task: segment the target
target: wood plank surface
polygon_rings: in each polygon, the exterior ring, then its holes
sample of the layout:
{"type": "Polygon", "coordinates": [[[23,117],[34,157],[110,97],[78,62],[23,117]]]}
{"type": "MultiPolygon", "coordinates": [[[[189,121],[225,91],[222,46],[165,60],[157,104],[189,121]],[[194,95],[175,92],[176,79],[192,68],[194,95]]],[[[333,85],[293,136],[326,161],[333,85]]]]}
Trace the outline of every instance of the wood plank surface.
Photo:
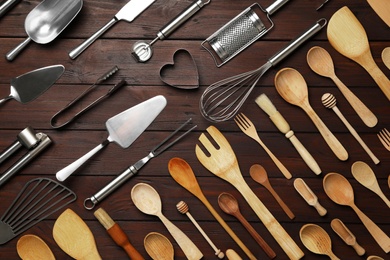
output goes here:
{"type": "MultiPolygon", "coordinates": [[[[328,1],[321,10],[315,11],[323,0],[291,1],[270,17],[276,25],[268,33],[221,68],[216,67],[209,53],[200,46],[204,40],[254,2],[245,0],[213,0],[165,40],[154,43],[152,59],[145,63],[137,63],[131,55],[132,45],[139,40],[152,41],[160,28],[190,4],[192,0],[158,0],[131,23],[120,21],[73,61],[67,54],[109,21],[128,0],[103,1],[85,0],[81,11],[68,27],[54,40],[47,44],[30,43],[11,63],[5,59],[5,54],[26,38],[24,23],[26,16],[40,1],[25,1],[19,3],[0,19],[0,68],[0,97],[9,96],[11,79],[32,70],[49,65],[62,64],[66,70],[62,77],[45,93],[27,105],[11,100],[0,107],[0,151],[4,151],[16,138],[20,131],[29,126],[48,135],[53,141],[52,145],[0,188],[0,216],[5,212],[27,181],[40,177],[55,179],[55,173],[89,151],[107,138],[106,120],[124,110],[156,95],[164,95],[168,102],[166,108],[137,140],[127,150],[111,143],[62,184],[77,193],[77,201],[68,206],[87,223],[95,237],[98,249],[103,259],[128,259],[126,253],[113,242],[91,211],[84,209],[83,201],[98,191],[125,169],[148,154],[151,149],[190,117],[198,127],[180,142],[149,162],[132,178],[97,206],[105,209],[115,221],[120,224],[134,246],[146,259],[150,259],[143,245],[144,237],[151,231],[162,233],[173,243],[176,259],[186,259],[182,251],[157,217],[143,214],[135,206],[130,197],[130,191],[135,184],[142,182],[152,185],[161,195],[164,215],[187,234],[204,254],[204,259],[217,259],[212,249],[188,218],[177,211],[175,205],[182,199],[188,204],[192,215],[220,250],[234,249],[244,260],[247,256],[234,242],[200,201],[170,178],[167,166],[169,159],[180,156],[190,164],[206,197],[221,216],[259,260],[269,258],[235,218],[222,212],[217,203],[218,194],[228,191],[238,199],[242,213],[277,254],[276,259],[289,259],[238,191],[231,185],[216,177],[201,165],[194,153],[198,137],[211,125],[216,126],[226,137],[236,154],[243,175],[247,183],[304,252],[304,259],[327,259],[327,256],[316,255],[305,248],[299,237],[299,230],[304,224],[315,223],[325,229],[331,237],[333,251],[341,259],[365,259],[372,254],[387,259],[388,255],[380,248],[351,208],[336,204],[327,197],[322,186],[323,177],[330,172],[337,172],[345,176],[353,186],[356,205],[386,233],[390,236],[390,210],[380,198],[357,182],[351,174],[351,164],[362,160],[371,166],[385,195],[390,199],[390,191],[387,181],[390,171],[390,152],[383,147],[376,135],[382,127],[390,129],[390,116],[389,101],[366,71],[361,66],[338,53],[328,42],[325,28],[282,62],[267,72],[260,80],[241,110],[253,121],[261,138],[268,147],[291,172],[293,179],[287,180],[259,145],[240,131],[233,120],[215,124],[204,119],[199,112],[199,99],[204,90],[211,84],[219,80],[260,67],[273,55],[321,18],[329,19],[340,8],[347,5],[361,22],[367,33],[373,58],[388,78],[390,73],[380,58],[382,50],[390,44],[389,28],[376,14],[365,1],[328,1]],[[302,73],[309,87],[309,99],[313,108],[348,151],[349,159],[343,162],[336,158],[304,111],[287,103],[277,93],[273,83],[276,72],[285,67],[293,67],[302,73]],[[313,46],[321,46],[331,53],[339,78],[368,106],[380,121],[374,128],[368,128],[360,119],[331,80],[315,74],[307,65],[306,53],[313,46]],[[128,84],[64,129],[58,130],[51,128],[50,121],[53,115],[95,82],[97,78],[117,64],[119,70],[76,107],[80,109],[107,91],[123,78],[128,84]],[[165,84],[160,78],[160,67],[172,62],[174,52],[183,48],[191,53],[198,68],[200,88],[193,90],[176,89],[165,84]],[[323,172],[318,176],[311,172],[292,145],[280,132],[253,100],[262,93],[266,93],[289,123],[298,138],[318,162],[323,172]],[[333,111],[325,108],[321,102],[321,96],[328,92],[334,94],[338,101],[337,106],[381,162],[376,166],[333,111]],[[263,165],[270,177],[271,184],[295,215],[295,219],[290,220],[268,191],[250,178],[249,169],[255,163],[263,165]],[[334,233],[329,223],[335,218],[340,218],[355,235],[359,244],[367,251],[361,258],[334,233]],[[299,196],[293,185],[294,178],[304,178],[328,212],[323,218],[299,196]]],[[[24,233],[37,235],[47,242],[57,259],[71,259],[55,243],[52,233],[54,223],[61,211],[53,214],[24,233]]],[[[0,259],[19,259],[15,245],[20,235],[0,247],[0,259]]],[[[26,150],[22,149],[0,165],[2,174],[25,154],[26,150]]],[[[274,1],[262,0],[259,4],[266,8],[274,1]]],[[[181,72],[183,79],[192,67],[188,65],[181,72]]]]}

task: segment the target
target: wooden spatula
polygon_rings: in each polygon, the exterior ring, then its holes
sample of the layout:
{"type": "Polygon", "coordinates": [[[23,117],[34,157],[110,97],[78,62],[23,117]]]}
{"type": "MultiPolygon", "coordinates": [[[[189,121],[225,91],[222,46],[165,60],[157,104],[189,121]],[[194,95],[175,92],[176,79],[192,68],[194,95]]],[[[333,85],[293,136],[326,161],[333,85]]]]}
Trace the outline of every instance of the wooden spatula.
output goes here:
{"type": "Polygon", "coordinates": [[[367,35],[363,26],[352,12],[346,5],[333,14],[333,15],[329,21],[327,29],[327,36],[330,43],[338,52],[361,65],[371,76],[375,81],[389,100],[390,100],[390,81],[383,72],[379,69],[372,56],[367,35]]]}
{"type": "Polygon", "coordinates": [[[56,242],[61,249],[70,256],[75,259],[80,260],[94,260],[101,259],[97,249],[94,237],[88,226],[86,224],[75,212],[70,209],[66,209],[58,218],[55,223],[53,229],[53,237],[56,242]]]}
{"type": "Polygon", "coordinates": [[[201,134],[199,140],[210,155],[206,155],[206,154],[199,145],[196,145],[195,151],[198,159],[204,167],[217,176],[233,185],[240,192],[251,207],[290,259],[299,259],[303,257],[304,253],[261,201],[251,189],[245,181],[240,171],[236,156],[229,143],[219,130],[215,126],[211,126],[206,129],[207,131],[214,140],[219,148],[215,147],[214,145],[205,134],[201,134]]]}

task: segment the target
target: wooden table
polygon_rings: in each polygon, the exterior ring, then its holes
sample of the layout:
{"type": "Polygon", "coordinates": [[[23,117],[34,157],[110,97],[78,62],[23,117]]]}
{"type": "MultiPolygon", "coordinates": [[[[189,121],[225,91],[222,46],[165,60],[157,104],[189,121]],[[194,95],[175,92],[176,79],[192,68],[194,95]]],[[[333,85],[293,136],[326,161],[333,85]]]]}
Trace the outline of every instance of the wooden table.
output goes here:
{"type": "MultiPolygon", "coordinates": [[[[68,53],[109,21],[127,0],[99,1],[85,1],[79,16],[52,42],[43,46],[32,42],[13,62],[0,59],[0,96],[8,96],[11,78],[38,68],[55,64],[64,64],[66,71],[53,87],[33,102],[24,105],[12,100],[1,106],[0,115],[0,151],[4,150],[15,140],[18,133],[27,126],[49,135],[54,144],[0,188],[0,214],[6,210],[27,181],[39,177],[55,178],[55,173],[81,156],[108,137],[104,123],[110,117],[155,95],[164,95],[168,102],[167,107],[137,140],[126,150],[112,143],[63,183],[77,194],[78,200],[69,206],[87,223],[95,237],[102,259],[127,259],[124,251],[116,245],[90,211],[84,209],[83,200],[94,194],[123,170],[143,157],[158,143],[190,117],[198,127],[190,135],[164,153],[149,162],[138,174],[98,205],[104,208],[129,236],[131,242],[145,258],[149,258],[143,246],[143,239],[151,231],[159,232],[168,237],[175,247],[175,259],[185,259],[183,253],[157,217],[143,214],[134,205],[130,197],[130,191],[135,184],[142,182],[152,185],[162,197],[163,214],[187,234],[202,251],[205,259],[216,259],[212,249],[186,216],[179,213],[174,206],[182,199],[189,205],[190,212],[218,247],[224,250],[232,248],[245,260],[245,255],[199,200],[176,183],[169,175],[167,164],[172,157],[181,157],[190,164],[207,199],[258,259],[267,259],[266,255],[238,221],[220,210],[216,199],[221,192],[229,192],[238,199],[242,213],[277,253],[276,260],[288,258],[237,190],[205,169],[196,158],[194,150],[198,138],[211,123],[200,115],[198,105],[200,96],[207,86],[219,80],[257,68],[281,48],[321,18],[329,19],[339,8],[347,4],[366,29],[374,59],[388,77],[390,73],[380,58],[382,50],[390,44],[389,29],[365,1],[329,1],[320,11],[315,10],[323,1],[291,1],[271,17],[276,26],[266,35],[221,68],[217,68],[208,53],[200,47],[201,42],[235,16],[253,3],[252,1],[214,0],[164,41],[158,41],[153,45],[154,55],[148,63],[137,63],[131,56],[132,45],[138,40],[152,40],[160,28],[188,5],[192,1],[158,0],[132,23],[119,22],[74,60],[68,58],[68,53]],[[122,78],[129,84],[63,130],[54,130],[50,124],[51,117],[93,83],[100,76],[115,65],[121,70],[101,85],[96,91],[80,104],[79,109],[106,92],[122,78]],[[193,55],[199,71],[200,88],[195,90],[176,89],[164,84],[159,77],[160,67],[172,61],[173,53],[179,49],[186,49],[193,55]]],[[[322,186],[323,177],[330,172],[337,172],[348,178],[354,188],[356,205],[373,220],[385,233],[390,234],[390,211],[379,197],[358,183],[351,174],[351,165],[356,161],[364,161],[372,167],[385,194],[390,198],[390,192],[387,182],[390,166],[390,154],[378,140],[376,133],[390,123],[389,102],[367,72],[357,64],[336,52],[330,45],[324,29],[280,64],[264,75],[241,110],[254,122],[260,136],[269,148],[292,173],[292,179],[286,179],[258,144],[243,134],[232,120],[214,125],[225,135],[235,152],[243,175],[248,184],[305,253],[304,259],[327,259],[327,257],[313,254],[304,247],[299,237],[299,230],[305,223],[315,223],[324,228],[331,237],[334,253],[342,259],[365,259],[370,255],[388,257],[375,242],[351,208],[336,204],[327,197],[322,186]],[[273,82],[276,72],[285,67],[293,67],[303,74],[309,86],[309,97],[313,108],[349,152],[349,160],[342,162],[335,157],[307,115],[299,108],[286,103],[276,92],[273,82]],[[331,53],[339,77],[378,117],[379,123],[372,129],[364,125],[331,80],[315,74],[306,63],[306,52],[314,45],[322,46],[331,53]],[[265,92],[290,124],[296,135],[311,153],[324,172],[318,177],[309,169],[291,144],[276,128],[265,113],[255,104],[254,99],[265,92]],[[326,92],[334,93],[339,108],[381,162],[375,165],[332,110],[325,109],[320,98],[326,92]],[[253,181],[249,175],[249,167],[256,163],[263,165],[269,174],[271,184],[295,214],[295,219],[290,220],[266,189],[253,181]],[[356,236],[358,241],[366,250],[366,256],[360,257],[333,232],[329,223],[335,218],[341,219],[356,236]],[[320,202],[329,212],[321,218],[314,208],[307,205],[293,187],[293,179],[303,178],[317,195],[320,202]]],[[[24,22],[26,15],[41,1],[22,1],[0,20],[0,44],[1,56],[5,54],[25,38],[24,22]]],[[[53,225],[61,210],[25,232],[35,234],[46,240],[58,260],[69,258],[56,244],[52,236],[53,225]]],[[[16,248],[18,237],[0,247],[0,259],[18,259],[16,248]]],[[[0,166],[2,173],[27,152],[23,149],[0,166]]],[[[260,4],[267,7],[272,0],[263,0],[260,4]]]]}

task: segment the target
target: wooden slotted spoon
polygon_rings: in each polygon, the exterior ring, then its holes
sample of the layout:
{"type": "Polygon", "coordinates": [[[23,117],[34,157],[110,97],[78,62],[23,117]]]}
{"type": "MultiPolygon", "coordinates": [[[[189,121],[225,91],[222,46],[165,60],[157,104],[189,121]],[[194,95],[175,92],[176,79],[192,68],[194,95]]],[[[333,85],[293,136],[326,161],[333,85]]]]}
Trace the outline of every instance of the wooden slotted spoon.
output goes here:
{"type": "Polygon", "coordinates": [[[299,259],[303,257],[304,253],[281,225],[251,189],[245,181],[240,171],[236,156],[229,143],[219,130],[213,126],[209,126],[207,131],[217,144],[219,148],[215,147],[204,133],[199,137],[199,140],[210,155],[206,155],[200,146],[196,144],[195,152],[198,159],[204,167],[217,176],[233,185],[243,196],[248,203],[290,259],[299,259]]]}
{"type": "Polygon", "coordinates": [[[377,65],[372,56],[367,35],[365,29],[356,17],[348,7],[344,6],[334,13],[332,17],[330,18],[327,29],[327,36],[330,43],[338,52],[356,62],[364,68],[371,76],[389,100],[390,100],[390,81],[377,65]]]}

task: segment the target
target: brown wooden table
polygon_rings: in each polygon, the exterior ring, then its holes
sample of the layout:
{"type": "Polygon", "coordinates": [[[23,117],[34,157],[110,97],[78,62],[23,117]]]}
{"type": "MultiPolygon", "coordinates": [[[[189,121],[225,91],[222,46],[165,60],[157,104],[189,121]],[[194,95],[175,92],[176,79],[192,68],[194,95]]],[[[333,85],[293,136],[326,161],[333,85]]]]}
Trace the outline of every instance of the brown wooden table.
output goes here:
{"type": "MultiPolygon", "coordinates": [[[[137,63],[131,56],[131,46],[138,40],[152,40],[160,28],[188,5],[192,1],[158,0],[132,23],[119,22],[73,61],[67,56],[70,51],[108,22],[127,0],[99,1],[85,1],[79,16],[52,42],[43,46],[32,42],[12,63],[0,58],[0,96],[8,96],[11,78],[35,69],[54,64],[64,64],[66,71],[53,87],[33,102],[23,105],[11,99],[0,108],[0,151],[9,146],[21,130],[28,126],[49,135],[54,144],[7,183],[0,188],[0,215],[6,210],[25,183],[33,178],[44,177],[55,179],[55,173],[87,152],[106,138],[105,121],[112,116],[155,95],[164,95],[168,102],[167,107],[138,139],[126,151],[113,143],[93,158],[79,171],[63,183],[78,195],[77,201],[69,206],[87,223],[95,237],[102,259],[127,259],[124,251],[116,245],[90,211],[84,209],[83,200],[95,193],[124,169],[142,158],[158,143],[189,117],[199,127],[182,141],[148,163],[138,174],[98,205],[104,208],[123,228],[130,238],[131,243],[148,259],[143,243],[144,237],[151,231],[159,232],[168,237],[175,247],[175,259],[185,259],[183,253],[157,217],[143,214],[134,205],[130,197],[130,191],[135,184],[142,182],[152,185],[161,195],[163,206],[163,214],[187,234],[202,251],[205,259],[216,259],[214,252],[187,217],[177,211],[175,206],[181,199],[188,203],[191,213],[218,247],[224,250],[232,248],[245,260],[245,255],[199,200],[176,183],[169,175],[167,164],[172,157],[181,157],[190,164],[207,199],[253,253],[260,259],[267,259],[266,255],[238,221],[220,210],[216,199],[221,192],[229,192],[238,198],[242,213],[277,253],[276,260],[288,258],[237,190],[205,169],[196,158],[194,150],[198,137],[211,124],[200,115],[198,105],[200,96],[207,86],[221,79],[254,69],[262,65],[275,53],[320,18],[329,19],[341,6],[348,5],[366,29],[374,59],[388,77],[390,73],[380,58],[382,50],[390,44],[389,29],[365,1],[330,1],[317,12],[322,0],[292,1],[272,16],[275,26],[270,32],[220,69],[215,66],[209,54],[199,46],[201,42],[239,13],[253,3],[252,1],[214,0],[164,41],[155,42],[153,59],[143,64],[137,63]],[[50,125],[50,118],[115,64],[121,69],[100,87],[79,106],[84,106],[105,92],[121,79],[125,79],[128,85],[63,130],[55,130],[50,125]],[[160,67],[171,62],[173,54],[177,49],[186,49],[193,55],[199,70],[200,88],[195,90],[181,90],[165,85],[159,78],[160,67]]],[[[305,223],[315,223],[324,228],[330,236],[335,254],[343,259],[365,259],[370,255],[388,257],[371,236],[353,211],[348,207],[337,205],[327,197],[322,186],[323,177],[330,172],[337,172],[348,178],[354,188],[356,205],[373,220],[385,233],[390,234],[389,216],[390,211],[379,197],[358,183],[351,174],[351,165],[356,161],[364,161],[372,167],[385,194],[390,197],[387,181],[390,165],[390,154],[378,140],[376,133],[390,123],[389,102],[367,72],[357,64],[336,52],[330,45],[324,29],[276,67],[269,70],[262,78],[241,110],[254,121],[260,136],[266,144],[292,173],[292,179],[286,179],[258,144],[243,134],[232,120],[214,125],[225,135],[235,152],[243,175],[248,184],[305,253],[304,259],[327,259],[327,257],[313,254],[304,247],[299,237],[299,230],[305,223]],[[276,92],[273,82],[276,72],[285,67],[294,67],[303,74],[309,86],[309,98],[314,109],[349,152],[349,160],[342,162],[335,157],[307,115],[299,108],[286,103],[276,92]],[[331,80],[314,74],[306,63],[306,54],[311,46],[322,46],[331,53],[339,77],[378,117],[379,123],[372,129],[364,125],[331,80]],[[311,172],[289,141],[280,133],[262,110],[255,104],[254,99],[262,93],[266,93],[289,123],[297,136],[317,161],[323,172],[319,177],[311,172]],[[381,161],[379,165],[375,165],[332,110],[325,109],[320,98],[326,92],[334,93],[341,111],[381,161]],[[296,216],[294,220],[288,218],[267,190],[249,178],[249,167],[256,163],[263,165],[270,176],[270,182],[296,216]],[[360,257],[333,232],[329,223],[335,218],[341,219],[356,236],[358,241],[366,250],[366,256],[360,257]],[[314,208],[307,205],[293,187],[293,180],[298,177],[303,178],[317,195],[320,202],[329,212],[321,218],[314,208]]],[[[41,1],[22,1],[0,20],[0,49],[3,56],[26,37],[24,26],[25,16],[41,1]]],[[[52,235],[53,224],[61,212],[57,212],[27,231],[44,238],[58,259],[70,258],[56,245],[52,235]]],[[[18,259],[16,249],[17,237],[0,247],[0,259],[18,259]]],[[[27,151],[22,150],[0,166],[2,173],[27,151]]],[[[265,7],[271,4],[272,0],[264,0],[259,3],[265,7]]]]}

